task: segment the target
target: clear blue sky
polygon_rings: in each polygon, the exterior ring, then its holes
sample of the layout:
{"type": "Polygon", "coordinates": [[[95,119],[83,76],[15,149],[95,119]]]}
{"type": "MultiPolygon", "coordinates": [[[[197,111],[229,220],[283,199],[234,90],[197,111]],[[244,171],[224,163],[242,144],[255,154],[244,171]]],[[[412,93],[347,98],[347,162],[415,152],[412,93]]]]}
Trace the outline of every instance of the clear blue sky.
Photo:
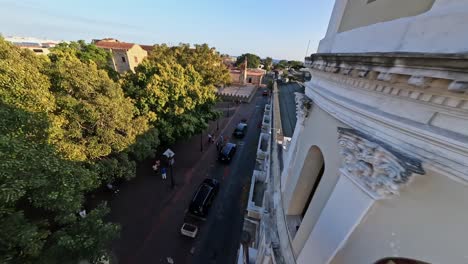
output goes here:
{"type": "Polygon", "coordinates": [[[94,38],[114,37],[123,41],[145,44],[164,43],[172,44],[185,43],[206,43],[217,48],[221,52],[236,56],[248,52],[257,54],[262,57],[270,56],[276,59],[288,59],[303,60],[309,39],[311,41],[309,53],[315,52],[319,41],[325,35],[334,0],[239,0],[235,1],[213,0],[84,0],[75,1],[59,0],[0,0],[0,33],[4,36],[28,36],[61,40],[73,40],[84,39],[88,41],[94,38]]]}

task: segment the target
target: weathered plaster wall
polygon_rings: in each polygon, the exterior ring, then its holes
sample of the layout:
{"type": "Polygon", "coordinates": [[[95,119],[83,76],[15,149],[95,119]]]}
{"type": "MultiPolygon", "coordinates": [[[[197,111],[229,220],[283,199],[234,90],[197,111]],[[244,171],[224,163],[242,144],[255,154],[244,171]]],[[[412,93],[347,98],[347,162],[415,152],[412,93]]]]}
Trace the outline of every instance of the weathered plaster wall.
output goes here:
{"type": "Polygon", "coordinates": [[[412,182],[407,187],[402,189],[400,196],[387,200],[376,201],[364,219],[351,235],[345,245],[338,253],[331,263],[335,264],[344,263],[373,263],[379,259],[392,256],[407,257],[431,263],[468,263],[468,255],[466,249],[468,233],[466,226],[468,219],[468,211],[464,210],[468,197],[467,186],[435,172],[426,170],[426,174],[415,176],[412,182]]]}
{"type": "Polygon", "coordinates": [[[377,0],[370,2],[367,0],[348,0],[338,31],[341,32],[381,22],[389,21],[395,19],[417,15],[426,12],[432,7],[434,0],[420,0],[416,1],[400,0],[377,0]]]}
{"type": "MultiPolygon", "coordinates": [[[[405,17],[385,22],[373,24],[338,33],[330,29],[325,38],[321,40],[318,50],[319,53],[345,53],[374,52],[391,52],[395,51],[414,52],[449,53],[464,52],[468,51],[468,47],[464,44],[468,42],[468,35],[464,33],[468,25],[468,1],[436,0],[431,10],[416,16],[405,17]]],[[[337,21],[341,21],[342,17],[331,17],[337,21]]],[[[337,23],[331,21],[330,24],[333,25],[337,23]]],[[[408,2],[419,2],[417,1],[405,1],[408,2]]]]}
{"type": "Polygon", "coordinates": [[[111,50],[115,65],[115,69],[117,72],[122,73],[130,70],[129,63],[128,65],[129,59],[125,50],[111,50]],[[125,58],[125,62],[124,62],[122,58],[125,58]]]}
{"type": "Polygon", "coordinates": [[[141,46],[137,45],[135,45],[130,49],[128,50],[127,54],[128,58],[128,62],[130,70],[134,71],[134,68],[139,65],[148,54],[146,50],[142,49],[141,46]],[[136,61],[135,59],[136,57],[136,61]]]}

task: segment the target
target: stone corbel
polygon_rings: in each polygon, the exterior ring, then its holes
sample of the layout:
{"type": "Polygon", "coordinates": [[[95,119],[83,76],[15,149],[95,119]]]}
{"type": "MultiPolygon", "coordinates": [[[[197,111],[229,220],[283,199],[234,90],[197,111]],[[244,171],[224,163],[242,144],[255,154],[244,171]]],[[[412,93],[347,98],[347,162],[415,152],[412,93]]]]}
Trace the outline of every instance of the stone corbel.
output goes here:
{"type": "Polygon", "coordinates": [[[370,70],[360,70],[358,74],[358,75],[360,78],[364,78],[368,75],[369,71],[370,70]]]}
{"type": "Polygon", "coordinates": [[[457,92],[464,92],[468,91],[468,82],[464,81],[452,81],[448,87],[449,92],[450,91],[457,92]]]}
{"type": "Polygon", "coordinates": [[[341,173],[348,177],[359,186],[374,199],[379,199],[386,198],[399,194],[399,190],[410,181],[414,174],[425,174],[420,161],[403,153],[397,151],[384,143],[374,139],[354,129],[338,128],[338,142],[341,148],[344,163],[341,169],[341,173]]]}
{"type": "Polygon", "coordinates": [[[341,73],[344,75],[350,75],[352,70],[352,68],[341,68],[341,73]]]}
{"type": "Polygon", "coordinates": [[[312,105],[312,100],[302,93],[295,92],[296,111],[296,115],[298,120],[301,124],[304,124],[305,119],[307,118],[312,105]]]}
{"type": "Polygon", "coordinates": [[[428,77],[423,76],[419,76],[413,75],[408,80],[408,84],[419,87],[424,88],[430,87],[429,86],[430,84],[432,79],[428,77]]]}
{"type": "Polygon", "coordinates": [[[377,80],[382,81],[388,82],[392,82],[394,78],[395,74],[390,73],[386,72],[380,72],[377,77],[377,80]]]}

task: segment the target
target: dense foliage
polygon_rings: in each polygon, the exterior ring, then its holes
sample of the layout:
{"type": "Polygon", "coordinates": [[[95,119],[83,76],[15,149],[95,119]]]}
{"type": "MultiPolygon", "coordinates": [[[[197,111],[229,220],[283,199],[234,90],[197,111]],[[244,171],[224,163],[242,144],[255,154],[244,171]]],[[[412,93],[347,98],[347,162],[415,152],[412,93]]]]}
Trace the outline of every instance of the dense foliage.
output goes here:
{"type": "Polygon", "coordinates": [[[236,62],[236,66],[239,66],[245,62],[245,59],[247,59],[247,67],[250,68],[258,68],[261,62],[261,61],[260,57],[254,54],[249,53],[245,53],[238,57],[237,58],[236,62]]]}
{"type": "Polygon", "coordinates": [[[272,69],[273,63],[273,59],[270,57],[266,57],[266,58],[262,60],[262,64],[264,65],[264,69],[268,71],[270,71],[272,69]]]}
{"type": "Polygon", "coordinates": [[[299,61],[290,60],[290,61],[285,60],[281,60],[273,66],[275,67],[273,68],[278,69],[287,69],[292,68],[296,70],[298,70],[304,67],[303,64],[303,62],[299,61]]]}
{"type": "Polygon", "coordinates": [[[86,194],[92,192],[102,185],[119,178],[131,178],[135,176],[137,162],[152,156],[161,141],[168,143],[183,137],[188,137],[204,128],[209,120],[214,119],[217,113],[211,109],[215,101],[214,87],[229,82],[229,75],[218,54],[206,45],[199,45],[192,48],[186,45],[170,48],[166,46],[156,46],[152,55],[141,64],[134,73],[129,73],[121,77],[107,67],[107,62],[109,54],[93,45],[86,44],[82,41],[58,45],[49,56],[37,56],[30,51],[17,48],[0,38],[0,160],[0,235],[0,263],[75,263],[82,258],[97,263],[107,258],[109,242],[117,236],[120,227],[102,220],[109,210],[103,205],[94,208],[85,208],[86,194]],[[87,216],[83,219],[77,212],[87,209],[87,216]]]}
{"type": "Polygon", "coordinates": [[[155,45],[150,56],[137,67],[135,73],[129,73],[125,78],[123,87],[127,95],[135,100],[140,116],[145,116],[150,120],[152,125],[160,131],[160,138],[162,142],[167,144],[179,139],[188,137],[206,128],[208,121],[216,118],[218,113],[211,109],[216,100],[214,91],[216,86],[227,84],[230,80],[228,70],[222,62],[220,55],[206,45],[197,45],[193,48],[185,44],[173,47],[169,47],[165,45],[155,45]]]}

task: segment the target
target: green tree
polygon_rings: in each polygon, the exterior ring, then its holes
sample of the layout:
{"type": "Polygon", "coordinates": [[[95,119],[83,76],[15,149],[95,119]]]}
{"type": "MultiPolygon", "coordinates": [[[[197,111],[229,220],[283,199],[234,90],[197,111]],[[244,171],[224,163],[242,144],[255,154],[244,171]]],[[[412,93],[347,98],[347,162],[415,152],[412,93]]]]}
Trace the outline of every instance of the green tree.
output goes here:
{"type": "Polygon", "coordinates": [[[77,212],[83,208],[84,194],[98,187],[104,177],[99,169],[104,160],[117,159],[120,167],[127,168],[124,149],[133,147],[136,135],[146,129],[145,119],[133,118],[134,108],[130,100],[124,97],[121,89],[110,79],[105,71],[98,69],[94,61],[81,62],[71,51],[54,51],[52,63],[47,57],[34,55],[31,51],[18,49],[0,38],[0,144],[0,215],[2,239],[0,243],[0,263],[75,263],[80,259],[87,259],[95,263],[106,258],[108,244],[118,233],[118,227],[102,220],[108,210],[102,206],[89,211],[86,218],[77,217],[77,212]]]}
{"type": "Polygon", "coordinates": [[[156,47],[155,52],[162,52],[157,56],[151,56],[137,67],[135,73],[126,76],[125,90],[128,95],[135,100],[140,115],[146,116],[158,130],[160,139],[165,143],[171,143],[178,139],[188,137],[206,128],[208,120],[213,120],[216,116],[216,112],[211,109],[214,104],[216,99],[213,85],[203,85],[203,78],[190,63],[184,67],[176,61],[178,57],[183,55],[174,55],[164,47],[159,50],[156,47]]]}
{"type": "Polygon", "coordinates": [[[238,57],[237,56],[236,65],[239,66],[244,63],[246,58],[247,58],[248,65],[246,66],[249,68],[258,68],[258,65],[259,67],[261,61],[260,57],[254,54],[249,53],[245,53],[238,57]]]}
{"type": "Polygon", "coordinates": [[[288,67],[293,68],[296,70],[298,70],[302,68],[303,68],[303,62],[299,61],[291,60],[287,62],[288,67]]]}
{"type": "Polygon", "coordinates": [[[201,77],[201,84],[204,86],[209,86],[218,87],[230,83],[230,76],[227,67],[223,64],[221,55],[214,48],[210,48],[207,44],[195,45],[191,48],[189,44],[180,44],[179,46],[169,47],[164,44],[160,45],[155,45],[152,52],[147,59],[151,61],[163,61],[167,59],[173,59],[184,68],[190,65],[194,68],[201,77]]]}
{"type": "Polygon", "coordinates": [[[277,69],[286,69],[288,66],[288,62],[285,60],[280,60],[276,65],[275,63],[274,68],[277,69]]]}
{"type": "Polygon", "coordinates": [[[111,60],[111,54],[104,49],[100,48],[93,44],[88,44],[83,40],[79,40],[75,42],[73,41],[68,43],[62,42],[57,45],[51,49],[52,53],[50,56],[54,56],[53,54],[59,54],[67,52],[71,53],[85,63],[92,61],[96,64],[99,69],[106,70],[111,78],[115,80],[119,78],[119,73],[112,69],[109,63],[111,60]]]}
{"type": "Polygon", "coordinates": [[[264,64],[264,69],[268,71],[270,71],[271,70],[273,65],[273,61],[271,57],[266,57],[263,61],[262,59],[262,63],[264,64]]]}

